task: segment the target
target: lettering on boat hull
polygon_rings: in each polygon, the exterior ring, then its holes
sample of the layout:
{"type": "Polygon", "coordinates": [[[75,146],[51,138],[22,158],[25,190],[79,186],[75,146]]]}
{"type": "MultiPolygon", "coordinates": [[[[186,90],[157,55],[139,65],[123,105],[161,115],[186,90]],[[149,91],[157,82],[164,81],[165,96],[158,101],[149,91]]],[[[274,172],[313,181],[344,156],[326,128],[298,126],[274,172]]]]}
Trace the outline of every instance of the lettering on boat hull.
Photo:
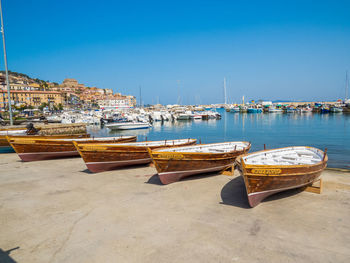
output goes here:
{"type": "Polygon", "coordinates": [[[281,174],[282,170],[280,169],[262,169],[256,168],[258,169],[252,169],[252,173],[255,174],[271,175],[276,175],[281,174]]]}

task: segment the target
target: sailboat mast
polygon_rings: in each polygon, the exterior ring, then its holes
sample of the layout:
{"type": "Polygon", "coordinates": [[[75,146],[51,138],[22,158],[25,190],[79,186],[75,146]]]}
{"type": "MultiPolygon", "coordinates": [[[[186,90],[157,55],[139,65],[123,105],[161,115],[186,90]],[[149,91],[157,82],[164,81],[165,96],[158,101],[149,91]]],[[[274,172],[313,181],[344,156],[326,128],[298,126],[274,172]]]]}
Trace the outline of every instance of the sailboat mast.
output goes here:
{"type": "Polygon", "coordinates": [[[348,99],[348,83],[349,85],[348,76],[348,71],[346,71],[346,84],[345,97],[345,101],[349,100],[348,99]]]}
{"type": "Polygon", "coordinates": [[[1,0],[0,1],[0,5],[1,23],[1,30],[3,41],[4,60],[5,70],[6,78],[6,82],[8,97],[8,104],[10,121],[10,125],[13,125],[12,111],[11,100],[10,92],[9,79],[8,73],[7,58],[6,52],[5,37],[4,28],[3,17],[1,0]]]}
{"type": "Polygon", "coordinates": [[[225,106],[227,104],[227,100],[226,85],[226,79],[224,76],[224,102],[225,106]]]}
{"type": "Polygon", "coordinates": [[[139,86],[139,107],[142,108],[142,99],[141,86],[139,86]]]}
{"type": "Polygon", "coordinates": [[[177,104],[180,105],[181,105],[180,89],[180,80],[177,80],[178,86],[178,95],[177,104]]]}

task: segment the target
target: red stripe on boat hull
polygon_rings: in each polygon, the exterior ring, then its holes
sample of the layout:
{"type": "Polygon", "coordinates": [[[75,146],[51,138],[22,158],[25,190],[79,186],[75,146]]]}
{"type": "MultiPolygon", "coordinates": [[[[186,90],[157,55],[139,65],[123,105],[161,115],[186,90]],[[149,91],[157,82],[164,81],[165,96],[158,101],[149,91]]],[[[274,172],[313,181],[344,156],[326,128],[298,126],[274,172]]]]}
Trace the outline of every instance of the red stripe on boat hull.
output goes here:
{"type": "Polygon", "coordinates": [[[121,167],[136,165],[141,164],[146,164],[151,162],[151,158],[146,158],[148,159],[129,160],[121,161],[101,162],[94,162],[86,163],[88,170],[94,173],[97,173],[105,171],[113,170],[117,169],[121,167]]]}
{"type": "Polygon", "coordinates": [[[22,161],[27,162],[36,161],[53,159],[60,158],[75,157],[79,156],[79,153],[76,151],[70,151],[66,152],[50,152],[30,153],[20,153],[18,154],[22,161]]]}
{"type": "MultiPolygon", "coordinates": [[[[295,186],[287,188],[273,190],[262,192],[248,194],[248,200],[249,204],[252,208],[258,205],[263,200],[269,196],[270,196],[276,193],[288,190],[300,188],[309,185],[313,183],[311,182],[307,182],[307,183],[300,185],[295,186]]],[[[316,180],[318,178],[317,176],[316,180]]]]}
{"type": "Polygon", "coordinates": [[[232,164],[225,166],[215,167],[197,170],[183,171],[168,172],[162,173],[158,173],[160,180],[163,184],[168,184],[176,182],[186,177],[193,176],[191,175],[196,175],[204,173],[214,172],[224,170],[225,168],[230,166],[232,164]]]}

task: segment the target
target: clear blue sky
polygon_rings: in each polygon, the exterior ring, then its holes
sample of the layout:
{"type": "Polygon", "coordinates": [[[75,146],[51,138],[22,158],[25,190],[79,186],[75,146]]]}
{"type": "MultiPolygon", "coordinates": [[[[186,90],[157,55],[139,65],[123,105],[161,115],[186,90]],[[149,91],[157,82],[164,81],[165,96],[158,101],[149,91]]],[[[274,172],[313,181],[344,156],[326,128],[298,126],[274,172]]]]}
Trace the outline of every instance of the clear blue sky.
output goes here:
{"type": "MultiPolygon", "coordinates": [[[[62,82],[64,78],[75,78],[86,85],[113,89],[119,92],[138,96],[140,84],[145,103],[155,103],[158,95],[160,103],[177,103],[180,82],[180,94],[182,103],[217,103],[223,101],[223,78],[227,77],[227,91],[229,100],[239,102],[243,94],[247,99],[322,100],[342,98],[345,93],[345,71],[350,68],[350,1],[205,1],[138,1],[42,0],[2,0],[7,40],[9,69],[50,81],[62,82]]],[[[3,59],[0,66],[3,70],[3,59]]]]}

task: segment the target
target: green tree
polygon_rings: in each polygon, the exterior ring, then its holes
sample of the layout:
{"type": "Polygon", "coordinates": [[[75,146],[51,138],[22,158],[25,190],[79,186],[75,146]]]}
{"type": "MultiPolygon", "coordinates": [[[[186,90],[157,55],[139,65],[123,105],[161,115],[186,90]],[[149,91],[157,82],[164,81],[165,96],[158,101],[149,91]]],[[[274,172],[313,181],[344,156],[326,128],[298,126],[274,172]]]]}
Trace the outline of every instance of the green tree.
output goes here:
{"type": "Polygon", "coordinates": [[[47,107],[49,105],[45,102],[44,102],[37,108],[41,111],[43,111],[43,108],[47,107]]]}

